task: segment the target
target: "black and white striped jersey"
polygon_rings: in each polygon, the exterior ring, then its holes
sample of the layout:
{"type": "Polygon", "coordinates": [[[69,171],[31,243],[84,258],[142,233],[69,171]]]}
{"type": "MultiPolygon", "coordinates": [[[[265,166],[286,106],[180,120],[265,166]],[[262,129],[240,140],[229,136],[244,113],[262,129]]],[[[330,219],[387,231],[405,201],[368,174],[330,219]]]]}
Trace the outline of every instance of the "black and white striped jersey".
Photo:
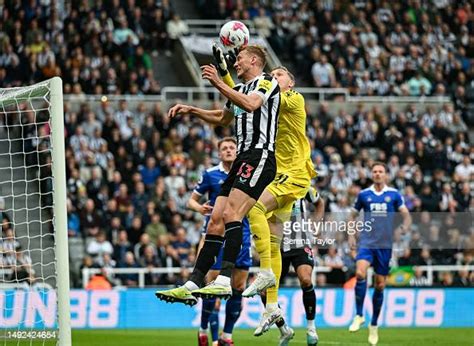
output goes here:
{"type": "Polygon", "coordinates": [[[264,73],[244,84],[244,83],[237,84],[234,89],[244,94],[249,95],[254,93],[260,96],[264,101],[261,107],[252,112],[247,112],[229,101],[228,100],[224,108],[234,114],[235,120],[235,132],[237,139],[237,153],[239,154],[247,151],[251,149],[262,149],[274,152],[275,148],[275,141],[278,123],[278,116],[280,104],[280,89],[276,80],[270,74],[264,73]]]}
{"type": "Polygon", "coordinates": [[[312,248],[314,241],[314,236],[310,229],[305,225],[303,221],[308,219],[310,213],[307,211],[305,197],[296,201],[295,202],[292,210],[291,221],[284,226],[283,237],[281,244],[281,249],[283,253],[296,249],[312,248]]]}

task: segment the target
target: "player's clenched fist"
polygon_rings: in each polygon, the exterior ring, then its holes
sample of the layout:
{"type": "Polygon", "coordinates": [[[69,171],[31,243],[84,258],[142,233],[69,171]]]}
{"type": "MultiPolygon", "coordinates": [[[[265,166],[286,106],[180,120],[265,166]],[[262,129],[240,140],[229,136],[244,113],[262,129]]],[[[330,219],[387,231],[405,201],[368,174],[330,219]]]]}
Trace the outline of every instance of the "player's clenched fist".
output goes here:
{"type": "Polygon", "coordinates": [[[168,117],[172,118],[179,114],[183,114],[190,113],[191,111],[191,106],[189,106],[181,104],[178,104],[169,109],[168,116],[168,117]]]}

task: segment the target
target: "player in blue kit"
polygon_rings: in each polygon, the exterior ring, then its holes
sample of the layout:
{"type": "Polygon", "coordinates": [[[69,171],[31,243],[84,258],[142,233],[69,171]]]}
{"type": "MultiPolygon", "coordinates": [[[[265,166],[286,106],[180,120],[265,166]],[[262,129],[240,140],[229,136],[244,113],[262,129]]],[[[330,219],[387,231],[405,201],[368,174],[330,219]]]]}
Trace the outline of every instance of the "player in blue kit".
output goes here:
{"type": "MultiPolygon", "coordinates": [[[[358,250],[356,258],[356,276],[357,282],[355,288],[356,314],[349,328],[349,332],[357,332],[365,322],[363,315],[363,306],[367,288],[366,276],[368,268],[373,265],[375,273],[375,287],[373,295],[373,313],[371,323],[369,327],[369,345],[376,345],[378,341],[378,334],[377,323],[383,301],[383,292],[390,269],[389,264],[392,253],[392,239],[396,213],[400,213],[403,219],[403,223],[400,227],[404,230],[408,230],[411,224],[411,218],[402,196],[399,191],[386,185],[387,179],[387,167],[384,163],[378,162],[372,166],[372,175],[373,185],[363,190],[358,195],[354,207],[356,214],[362,210],[364,211],[364,230],[358,233],[358,250]]],[[[355,248],[357,240],[355,234],[349,237],[350,246],[355,248]]]]}
{"type": "MultiPolygon", "coordinates": [[[[226,302],[226,319],[222,335],[218,339],[218,331],[219,329],[218,318],[220,303],[217,299],[203,299],[201,321],[201,325],[198,336],[198,346],[208,346],[207,326],[210,322],[213,343],[222,346],[233,345],[232,338],[232,334],[233,328],[240,314],[242,305],[242,293],[245,288],[248,275],[248,270],[252,263],[251,256],[251,250],[250,229],[248,221],[245,217],[243,220],[243,240],[242,247],[237,259],[235,267],[232,274],[232,284],[233,292],[232,297],[226,302]]],[[[226,178],[236,157],[236,140],[231,137],[227,137],[218,142],[218,152],[221,163],[205,171],[188,202],[188,207],[206,216],[205,224],[203,228],[203,240],[215,201],[221,189],[221,185],[226,178]],[[198,203],[204,194],[208,194],[209,200],[203,204],[198,203]]],[[[223,247],[217,258],[215,263],[211,268],[206,277],[207,282],[213,281],[218,275],[221,268],[223,253],[223,247]]]]}

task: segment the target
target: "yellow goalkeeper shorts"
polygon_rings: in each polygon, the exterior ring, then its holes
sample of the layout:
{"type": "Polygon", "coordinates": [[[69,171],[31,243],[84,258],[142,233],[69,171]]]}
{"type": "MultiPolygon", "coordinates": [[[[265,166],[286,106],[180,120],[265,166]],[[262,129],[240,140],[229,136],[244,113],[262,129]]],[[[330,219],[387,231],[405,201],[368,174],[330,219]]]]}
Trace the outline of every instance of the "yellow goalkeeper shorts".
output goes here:
{"type": "Polygon", "coordinates": [[[277,209],[266,215],[268,219],[273,215],[282,222],[290,221],[292,209],[294,204],[297,200],[305,197],[311,185],[311,179],[304,177],[292,176],[284,174],[278,174],[273,181],[266,189],[274,196],[277,201],[278,206],[277,209]]]}

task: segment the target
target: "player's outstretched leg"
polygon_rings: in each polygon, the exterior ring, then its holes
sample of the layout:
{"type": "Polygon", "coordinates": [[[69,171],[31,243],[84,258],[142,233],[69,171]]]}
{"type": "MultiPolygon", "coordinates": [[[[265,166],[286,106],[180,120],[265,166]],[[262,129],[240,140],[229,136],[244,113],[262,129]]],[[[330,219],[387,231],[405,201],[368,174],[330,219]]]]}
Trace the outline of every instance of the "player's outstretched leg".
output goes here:
{"type": "Polygon", "coordinates": [[[295,333],[293,329],[287,325],[283,317],[282,318],[276,321],[275,323],[279,329],[280,333],[279,344],[277,345],[282,346],[287,346],[294,337],[295,333]]]}
{"type": "MultiPolygon", "coordinates": [[[[198,346],[208,346],[208,327],[210,323],[211,329],[213,329],[213,321],[215,324],[215,320],[213,317],[214,314],[216,314],[216,299],[210,300],[203,300],[202,304],[201,319],[201,325],[198,334],[198,346]]],[[[218,319],[216,323],[218,324],[218,319]]],[[[217,337],[214,339],[217,340],[217,337]]],[[[218,315],[218,309],[217,312],[218,315]]],[[[218,331],[218,325],[217,329],[218,331]]]]}
{"type": "Polygon", "coordinates": [[[224,242],[224,233],[223,212],[227,201],[226,197],[219,196],[216,201],[209,223],[203,246],[197,258],[195,266],[189,280],[183,286],[169,290],[157,291],[155,294],[158,299],[171,303],[178,302],[191,306],[197,304],[197,298],[191,294],[204,285],[205,277],[215,262],[224,242]]]}
{"type": "Polygon", "coordinates": [[[356,278],[357,280],[355,288],[356,314],[349,328],[349,332],[357,332],[360,328],[365,322],[363,314],[363,307],[367,288],[366,275],[372,259],[372,251],[367,249],[360,249],[358,255],[359,259],[357,259],[356,266],[356,278]],[[366,259],[360,259],[362,258],[368,258],[366,259]]]}
{"type": "Polygon", "coordinates": [[[222,268],[220,274],[216,279],[208,285],[200,289],[193,290],[192,294],[196,297],[206,298],[217,297],[227,299],[232,296],[231,277],[232,272],[241,249],[243,238],[242,220],[255,203],[255,199],[251,198],[248,194],[238,189],[233,189],[230,193],[223,213],[225,225],[225,243],[222,264],[222,268]]]}
{"type": "MultiPolygon", "coordinates": [[[[275,323],[279,329],[280,333],[279,344],[277,345],[281,346],[285,346],[289,344],[289,343],[293,338],[295,334],[294,330],[288,325],[283,317],[277,319],[275,323]]],[[[266,294],[264,291],[261,295],[261,299],[264,306],[266,306],[266,294]]],[[[260,333],[258,336],[261,335],[260,333]]]]}
{"type": "Polygon", "coordinates": [[[226,316],[223,331],[219,340],[219,346],[233,346],[232,335],[234,326],[238,319],[240,315],[242,307],[242,291],[240,290],[233,289],[233,293],[231,298],[227,301],[226,306],[226,316]]]}
{"type": "Polygon", "coordinates": [[[299,279],[302,292],[302,298],[307,321],[307,346],[315,346],[319,343],[319,338],[316,330],[315,321],[316,300],[316,296],[313,284],[312,283],[312,275],[314,263],[314,259],[310,249],[304,249],[292,262],[295,267],[299,279]]]}
{"type": "MultiPolygon", "coordinates": [[[[375,276],[375,287],[372,299],[373,301],[373,313],[371,322],[369,326],[369,334],[368,341],[370,345],[377,345],[378,341],[378,320],[383,302],[383,297],[384,297],[383,293],[385,288],[386,276],[377,274],[375,276]]],[[[388,272],[388,260],[386,260],[387,263],[386,268],[386,272],[388,272]]],[[[388,254],[386,257],[388,258],[388,254]]]]}
{"type": "MultiPolygon", "coordinates": [[[[276,279],[271,267],[270,226],[269,228],[267,217],[266,219],[267,210],[266,206],[259,200],[250,211],[248,215],[255,245],[260,257],[260,270],[256,278],[247,288],[243,293],[243,297],[251,297],[261,293],[276,284],[276,279]]],[[[273,197],[265,190],[260,199],[265,201],[265,200],[273,197]]]]}
{"type": "Polygon", "coordinates": [[[312,284],[306,287],[302,287],[303,295],[303,301],[306,314],[307,322],[307,346],[315,346],[319,343],[319,339],[314,321],[315,319],[315,315],[316,297],[313,285],[312,284]]]}
{"type": "Polygon", "coordinates": [[[172,289],[163,291],[159,291],[155,292],[157,298],[168,303],[173,303],[177,302],[182,303],[186,305],[193,306],[198,302],[196,297],[191,294],[191,290],[184,286],[183,286],[172,289]]]}
{"type": "Polygon", "coordinates": [[[279,281],[281,273],[282,267],[282,260],[280,250],[281,238],[272,232],[271,237],[271,247],[272,265],[272,269],[275,275],[276,279],[276,285],[270,288],[266,291],[267,298],[266,307],[259,324],[254,333],[254,336],[259,336],[268,331],[271,326],[278,320],[282,317],[282,312],[278,305],[278,291],[279,281]]]}

